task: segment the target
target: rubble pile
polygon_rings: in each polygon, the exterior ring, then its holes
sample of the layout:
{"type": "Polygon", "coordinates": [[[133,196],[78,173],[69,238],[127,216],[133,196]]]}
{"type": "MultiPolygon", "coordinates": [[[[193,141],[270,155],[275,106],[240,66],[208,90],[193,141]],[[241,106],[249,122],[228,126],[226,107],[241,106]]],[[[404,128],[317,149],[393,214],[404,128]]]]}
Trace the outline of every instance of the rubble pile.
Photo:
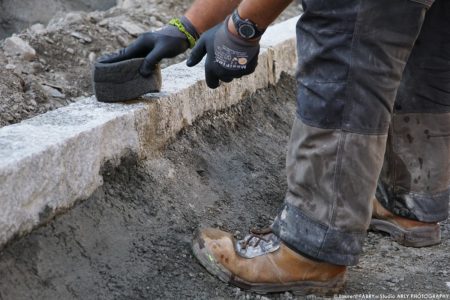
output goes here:
{"type": "MultiPolygon", "coordinates": [[[[0,41],[0,65],[4,66],[0,71],[0,127],[19,122],[23,120],[72,103],[83,97],[92,95],[91,76],[91,64],[101,55],[125,47],[143,32],[155,30],[162,27],[172,18],[183,14],[194,0],[117,0],[117,5],[105,11],[57,13],[46,25],[38,23],[19,33],[0,41]]],[[[78,0],[69,2],[71,6],[76,7],[75,3],[89,7],[89,3],[104,7],[113,0],[78,0]]],[[[278,20],[283,20],[300,14],[299,4],[293,3],[278,20]]],[[[162,68],[185,59],[186,54],[173,59],[162,60],[162,68]]],[[[0,8],[6,3],[13,0],[0,0],[0,8]]],[[[67,0],[40,0],[59,3],[67,0]]]]}
{"type": "MultiPolygon", "coordinates": [[[[114,7],[106,11],[82,12],[72,12],[60,17],[55,17],[46,25],[37,23],[27,29],[0,42],[0,64],[5,67],[0,69],[0,127],[19,122],[24,119],[64,106],[75,101],[80,97],[92,95],[90,64],[100,55],[126,46],[139,34],[146,31],[158,29],[170,20],[172,16],[181,14],[191,2],[189,1],[122,0],[114,7]]],[[[163,66],[174,62],[166,61],[163,66]]]]}
{"type": "Polygon", "coordinates": [[[117,5],[117,0],[19,0],[0,0],[0,39],[3,39],[23,30],[35,24],[40,23],[45,24],[57,15],[61,16],[65,13],[73,11],[90,11],[99,10],[103,11],[117,5]]]}

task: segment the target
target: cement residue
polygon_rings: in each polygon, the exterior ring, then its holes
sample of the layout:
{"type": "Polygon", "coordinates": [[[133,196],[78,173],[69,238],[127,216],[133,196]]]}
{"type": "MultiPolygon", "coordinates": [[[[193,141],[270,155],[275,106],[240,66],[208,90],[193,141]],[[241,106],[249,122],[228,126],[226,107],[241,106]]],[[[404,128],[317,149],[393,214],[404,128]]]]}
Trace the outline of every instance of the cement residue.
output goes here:
{"type": "MultiPolygon", "coordinates": [[[[281,205],[286,187],[284,165],[287,141],[295,110],[295,83],[293,78],[284,76],[278,86],[262,90],[236,106],[216,114],[207,115],[182,132],[157,159],[139,162],[130,154],[117,169],[107,164],[104,168],[104,185],[89,199],[77,205],[74,209],[28,235],[13,242],[0,253],[0,299],[244,299],[294,299],[291,294],[260,296],[246,293],[223,283],[211,276],[196,262],[191,253],[190,244],[193,232],[200,226],[217,226],[242,236],[250,227],[268,225],[281,205]]],[[[350,269],[346,294],[450,293],[445,282],[450,282],[449,223],[443,223],[443,244],[423,249],[405,248],[380,235],[370,234],[364,248],[364,255],[359,266],[350,269]]]]}

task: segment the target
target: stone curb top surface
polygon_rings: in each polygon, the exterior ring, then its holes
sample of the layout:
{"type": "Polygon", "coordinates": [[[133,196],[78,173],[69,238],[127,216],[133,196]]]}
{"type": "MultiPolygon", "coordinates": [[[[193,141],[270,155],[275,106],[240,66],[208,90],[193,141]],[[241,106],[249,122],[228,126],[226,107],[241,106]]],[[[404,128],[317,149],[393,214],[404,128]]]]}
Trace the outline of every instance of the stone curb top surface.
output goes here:
{"type": "Polygon", "coordinates": [[[130,151],[137,153],[142,158],[151,156],[151,152],[156,151],[184,127],[208,111],[216,111],[238,103],[247,93],[277,82],[282,71],[292,73],[295,68],[295,25],[297,17],[270,27],[261,41],[261,50],[258,67],[254,74],[221,86],[216,90],[209,90],[205,85],[203,62],[192,68],[186,67],[184,62],[162,70],[163,84],[161,93],[147,95],[138,101],[110,104],[97,102],[95,97],[86,98],[70,105],[13,125],[0,128],[0,247],[14,236],[28,232],[37,225],[52,217],[58,211],[69,208],[78,200],[86,199],[102,184],[101,167],[108,160],[117,161],[126,153],[130,151]]]}

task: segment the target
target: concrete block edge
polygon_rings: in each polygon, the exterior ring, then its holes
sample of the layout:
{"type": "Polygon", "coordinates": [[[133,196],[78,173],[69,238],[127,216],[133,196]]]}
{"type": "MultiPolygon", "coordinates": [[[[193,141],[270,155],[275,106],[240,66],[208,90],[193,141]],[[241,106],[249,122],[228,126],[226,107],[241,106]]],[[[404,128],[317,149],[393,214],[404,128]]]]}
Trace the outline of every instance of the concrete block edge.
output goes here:
{"type": "Polygon", "coordinates": [[[94,97],[87,98],[68,106],[36,117],[17,124],[0,128],[0,248],[15,237],[23,235],[50,219],[56,214],[68,210],[78,201],[86,199],[102,184],[101,167],[107,161],[120,162],[120,158],[130,152],[137,153],[141,159],[154,156],[172,138],[185,127],[190,125],[207,112],[218,111],[239,103],[247,95],[278,81],[282,72],[293,73],[296,65],[295,34],[296,17],[269,28],[261,43],[262,47],[258,67],[254,74],[221,86],[216,90],[209,90],[204,82],[203,65],[188,69],[183,62],[169,67],[163,70],[163,88],[162,93],[147,95],[140,101],[134,101],[124,104],[106,104],[97,102],[94,97]]]}

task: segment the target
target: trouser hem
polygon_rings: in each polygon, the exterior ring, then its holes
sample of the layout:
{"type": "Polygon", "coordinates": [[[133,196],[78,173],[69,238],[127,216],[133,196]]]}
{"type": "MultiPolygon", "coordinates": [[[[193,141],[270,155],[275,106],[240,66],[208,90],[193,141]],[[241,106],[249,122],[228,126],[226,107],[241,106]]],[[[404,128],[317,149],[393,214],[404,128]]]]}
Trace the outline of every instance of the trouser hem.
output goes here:
{"type": "Polygon", "coordinates": [[[392,188],[380,181],[377,186],[376,197],[382,206],[394,214],[399,216],[424,222],[438,222],[446,220],[449,215],[449,210],[450,188],[442,192],[427,194],[422,194],[404,191],[405,192],[394,192],[392,188]]]}
{"type": "Polygon", "coordinates": [[[433,4],[435,0],[410,0],[413,2],[419,3],[424,5],[428,7],[429,8],[430,8],[432,4],[433,4]]]}
{"type": "Polygon", "coordinates": [[[319,260],[338,265],[352,266],[358,263],[364,240],[366,236],[366,232],[344,232],[318,222],[308,216],[295,206],[286,203],[272,225],[272,229],[275,234],[292,249],[309,257],[319,260]]]}

